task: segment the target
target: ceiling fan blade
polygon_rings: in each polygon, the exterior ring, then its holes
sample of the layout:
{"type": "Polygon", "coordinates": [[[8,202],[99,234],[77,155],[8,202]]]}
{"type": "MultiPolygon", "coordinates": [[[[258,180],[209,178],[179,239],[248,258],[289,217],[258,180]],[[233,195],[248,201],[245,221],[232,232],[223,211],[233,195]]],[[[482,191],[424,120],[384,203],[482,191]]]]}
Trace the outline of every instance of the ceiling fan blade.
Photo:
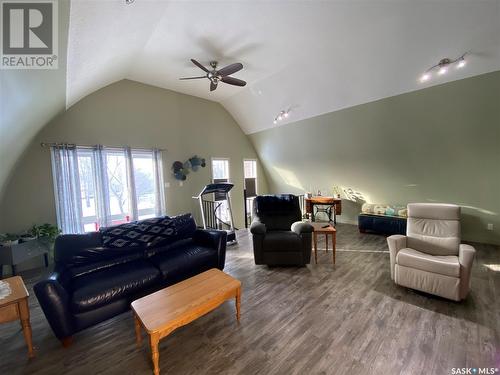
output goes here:
{"type": "Polygon", "coordinates": [[[243,69],[243,65],[240,63],[235,63],[230,65],[229,65],[219,70],[218,69],[218,74],[223,77],[226,76],[230,75],[243,69]]]}
{"type": "Polygon", "coordinates": [[[211,82],[210,85],[210,91],[214,91],[217,87],[217,83],[216,85],[214,82],[211,82]]]}
{"type": "Polygon", "coordinates": [[[246,82],[242,80],[232,77],[222,77],[221,80],[223,82],[231,85],[240,86],[245,86],[246,84],[246,82]]]}
{"type": "Polygon", "coordinates": [[[194,59],[191,59],[192,63],[199,67],[201,69],[208,73],[210,71],[200,63],[194,59]]]}
{"type": "Polygon", "coordinates": [[[186,80],[199,79],[206,78],[206,76],[199,76],[195,77],[187,77],[179,78],[179,80],[186,80]]]}

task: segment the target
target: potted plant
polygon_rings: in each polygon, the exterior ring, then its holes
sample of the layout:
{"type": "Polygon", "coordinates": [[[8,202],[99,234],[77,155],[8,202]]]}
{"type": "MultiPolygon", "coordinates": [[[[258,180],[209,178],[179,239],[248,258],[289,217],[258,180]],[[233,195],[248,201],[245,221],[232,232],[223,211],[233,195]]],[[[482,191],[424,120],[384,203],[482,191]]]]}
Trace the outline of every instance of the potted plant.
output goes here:
{"type": "Polygon", "coordinates": [[[29,233],[32,235],[38,237],[36,238],[47,240],[48,242],[53,243],[54,242],[56,237],[61,233],[61,231],[57,226],[47,223],[40,225],[35,225],[30,229],[29,233]]]}
{"type": "Polygon", "coordinates": [[[28,242],[34,240],[35,240],[38,238],[36,233],[33,230],[34,227],[32,227],[20,236],[20,242],[25,243],[23,242],[28,242]]]}
{"type": "Polygon", "coordinates": [[[6,234],[0,234],[0,245],[3,246],[10,246],[15,245],[19,243],[19,236],[15,234],[8,233],[6,234]]]}

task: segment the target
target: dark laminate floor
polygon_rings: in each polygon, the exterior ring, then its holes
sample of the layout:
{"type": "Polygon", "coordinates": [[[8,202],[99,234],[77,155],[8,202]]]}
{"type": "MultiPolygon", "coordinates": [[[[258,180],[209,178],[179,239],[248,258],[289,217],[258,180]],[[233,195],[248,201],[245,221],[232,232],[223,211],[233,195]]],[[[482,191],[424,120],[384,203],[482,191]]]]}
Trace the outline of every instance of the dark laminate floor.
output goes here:
{"type": "MultiPolygon", "coordinates": [[[[489,270],[485,265],[500,264],[500,249],[492,246],[478,246],[478,256],[474,267],[472,293],[466,301],[460,304],[421,294],[393,285],[389,273],[389,258],[384,237],[373,235],[359,235],[353,226],[339,225],[337,267],[332,268],[330,255],[320,254],[320,264],[301,268],[272,268],[254,265],[250,239],[244,230],[239,233],[240,245],[228,249],[226,272],[243,281],[242,323],[238,326],[235,320],[233,303],[226,303],[215,311],[178,330],[160,343],[160,367],[164,374],[451,374],[452,367],[500,367],[500,273],[489,270]]],[[[34,341],[37,348],[37,358],[28,361],[19,324],[0,325],[0,374],[149,374],[151,370],[148,348],[139,350],[135,347],[133,321],[129,312],[78,334],[72,347],[64,350],[52,334],[33,295],[30,300],[34,341]]],[[[39,271],[24,274],[29,289],[40,275],[39,271]]]]}

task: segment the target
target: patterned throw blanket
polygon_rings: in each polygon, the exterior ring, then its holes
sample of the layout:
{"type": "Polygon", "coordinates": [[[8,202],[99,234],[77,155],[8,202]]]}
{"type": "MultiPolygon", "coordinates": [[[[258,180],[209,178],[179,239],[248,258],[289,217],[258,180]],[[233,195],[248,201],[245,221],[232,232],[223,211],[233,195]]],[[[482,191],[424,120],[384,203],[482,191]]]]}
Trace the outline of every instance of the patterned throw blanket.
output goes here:
{"type": "Polygon", "coordinates": [[[173,220],[169,216],[149,219],[122,224],[114,227],[104,228],[101,229],[103,244],[104,247],[116,248],[129,247],[143,247],[154,240],[160,239],[164,240],[176,234],[173,220]]]}

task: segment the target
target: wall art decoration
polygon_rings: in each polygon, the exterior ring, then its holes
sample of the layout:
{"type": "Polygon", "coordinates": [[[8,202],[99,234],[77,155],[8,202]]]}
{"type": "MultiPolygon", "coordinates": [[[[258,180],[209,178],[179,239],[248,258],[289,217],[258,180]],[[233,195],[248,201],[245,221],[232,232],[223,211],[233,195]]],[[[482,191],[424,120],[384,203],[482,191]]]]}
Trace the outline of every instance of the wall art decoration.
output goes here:
{"type": "Polygon", "coordinates": [[[195,155],[184,162],[176,161],[172,164],[172,172],[175,178],[180,181],[184,181],[187,179],[187,175],[192,171],[197,172],[201,166],[203,169],[206,165],[205,159],[195,155]]]}

